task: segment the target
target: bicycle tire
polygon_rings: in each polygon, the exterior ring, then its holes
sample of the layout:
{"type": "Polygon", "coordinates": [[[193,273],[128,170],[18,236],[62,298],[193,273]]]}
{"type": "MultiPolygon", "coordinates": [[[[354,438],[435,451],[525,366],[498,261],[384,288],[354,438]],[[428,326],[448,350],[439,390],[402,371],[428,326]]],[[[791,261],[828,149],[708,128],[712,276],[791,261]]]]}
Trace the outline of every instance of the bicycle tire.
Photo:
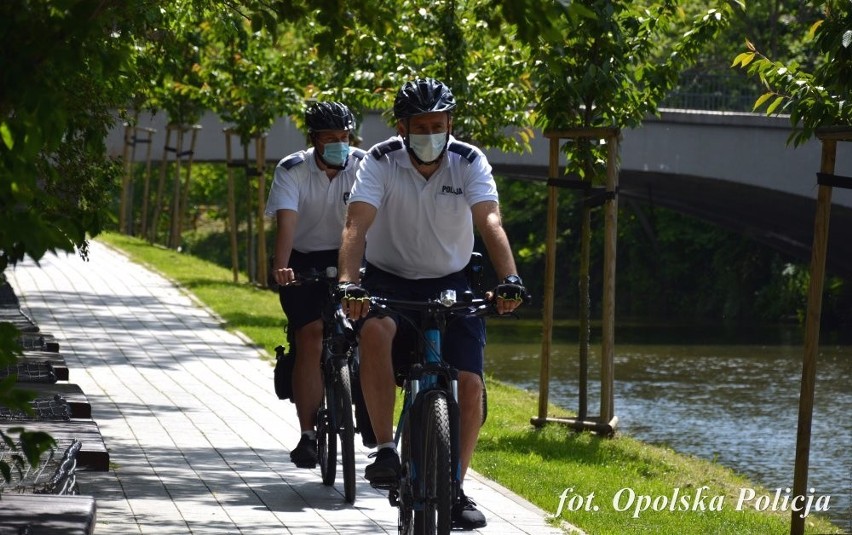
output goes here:
{"type": "Polygon", "coordinates": [[[426,394],[421,414],[424,444],[421,450],[420,471],[419,476],[423,478],[424,506],[421,510],[414,509],[414,530],[416,535],[446,535],[451,531],[452,485],[451,450],[449,412],[445,392],[435,391],[426,394]]]}
{"type": "Polygon", "coordinates": [[[356,484],[355,469],[354,425],[351,386],[349,367],[344,364],[335,370],[336,380],[335,380],[337,408],[336,412],[336,420],[341,450],[341,463],[345,500],[352,505],[355,501],[355,490],[356,484]]]}
{"type": "Polygon", "coordinates": [[[398,531],[399,535],[414,535],[414,513],[412,499],[413,499],[411,457],[411,435],[409,422],[410,418],[410,414],[399,422],[402,427],[400,442],[400,453],[401,471],[400,486],[397,494],[398,500],[398,531]]]}
{"type": "Polygon", "coordinates": [[[333,377],[323,368],[324,386],[324,394],[317,420],[317,440],[318,458],[323,484],[327,486],[333,486],[336,477],[337,445],[336,390],[333,377]]]}

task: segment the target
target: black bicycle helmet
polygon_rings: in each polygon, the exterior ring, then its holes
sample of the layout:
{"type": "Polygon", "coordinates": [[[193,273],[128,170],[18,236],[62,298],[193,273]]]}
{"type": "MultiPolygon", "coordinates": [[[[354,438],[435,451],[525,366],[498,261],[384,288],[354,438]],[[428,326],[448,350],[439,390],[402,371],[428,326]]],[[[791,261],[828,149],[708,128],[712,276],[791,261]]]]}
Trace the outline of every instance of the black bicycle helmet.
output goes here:
{"type": "Polygon", "coordinates": [[[309,133],[328,130],[338,130],[353,131],[356,125],[354,116],[347,106],[338,102],[317,102],[310,105],[305,112],[305,123],[309,133]]]}
{"type": "Polygon", "coordinates": [[[407,82],[397,93],[394,104],[394,115],[398,120],[430,112],[451,112],[456,106],[456,102],[450,89],[443,83],[432,78],[424,78],[407,82]]]}

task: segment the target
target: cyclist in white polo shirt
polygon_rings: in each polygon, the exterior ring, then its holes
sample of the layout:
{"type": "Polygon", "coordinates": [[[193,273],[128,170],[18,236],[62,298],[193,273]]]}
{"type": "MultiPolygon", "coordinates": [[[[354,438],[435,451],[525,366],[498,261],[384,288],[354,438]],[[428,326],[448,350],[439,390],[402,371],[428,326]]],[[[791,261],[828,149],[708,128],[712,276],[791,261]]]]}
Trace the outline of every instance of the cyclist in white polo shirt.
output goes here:
{"type": "Polygon", "coordinates": [[[305,112],[305,120],[311,147],[283,158],[276,167],[265,213],[276,218],[277,226],[272,276],[279,287],[279,296],[282,308],[288,319],[288,328],[295,342],[296,356],[293,371],[293,396],[302,432],[301,439],[290,455],[293,463],[302,468],[313,468],[317,465],[316,416],[324,394],[319,362],[321,357],[323,325],[321,315],[322,307],[328,296],[327,287],[317,284],[287,286],[294,278],[294,273],[311,269],[324,270],[329,266],[336,266],[347,202],[359,162],[364,156],[364,151],[349,146],[350,136],[355,128],[354,116],[346,105],[336,102],[320,102],[310,105],[305,112]]]}
{"type": "MultiPolygon", "coordinates": [[[[375,463],[366,466],[365,477],[374,484],[396,484],[400,465],[392,435],[395,375],[394,369],[406,365],[398,359],[411,344],[411,335],[398,317],[370,313],[368,294],[414,300],[432,298],[442,289],[470,290],[464,271],[474,249],[474,226],[479,232],[501,284],[496,289],[496,308],[502,314],[516,309],[525,294],[500,217],[497,191],[486,156],[477,148],[452,137],[452,111],[457,105],[450,89],[441,82],[427,77],[406,83],[397,94],[394,105],[398,135],[371,148],[361,164],[350,198],[340,255],[339,288],[343,306],[352,319],[366,318],[360,329],[361,384],[378,446],[375,463]],[[363,282],[358,277],[363,253],[367,263],[363,282]]],[[[441,350],[446,361],[459,370],[460,452],[463,479],[477,442],[482,419],[484,324],[482,318],[468,318],[449,323],[441,350]]],[[[464,530],[485,526],[486,518],[463,492],[452,510],[453,525],[464,530]]]]}

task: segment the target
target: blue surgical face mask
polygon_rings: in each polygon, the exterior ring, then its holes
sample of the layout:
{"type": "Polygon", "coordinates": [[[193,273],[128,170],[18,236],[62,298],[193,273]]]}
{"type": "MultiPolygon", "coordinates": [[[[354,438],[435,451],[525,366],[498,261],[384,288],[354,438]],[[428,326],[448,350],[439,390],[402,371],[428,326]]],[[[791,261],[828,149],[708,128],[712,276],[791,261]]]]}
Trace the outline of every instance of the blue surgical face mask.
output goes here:
{"type": "Polygon", "coordinates": [[[444,150],[447,142],[447,132],[433,134],[409,134],[409,145],[417,157],[424,162],[432,162],[438,158],[444,150]]]}
{"type": "Polygon", "coordinates": [[[335,166],[343,166],[349,154],[349,144],[345,142],[335,142],[331,143],[325,143],[322,158],[328,165],[335,166]]]}

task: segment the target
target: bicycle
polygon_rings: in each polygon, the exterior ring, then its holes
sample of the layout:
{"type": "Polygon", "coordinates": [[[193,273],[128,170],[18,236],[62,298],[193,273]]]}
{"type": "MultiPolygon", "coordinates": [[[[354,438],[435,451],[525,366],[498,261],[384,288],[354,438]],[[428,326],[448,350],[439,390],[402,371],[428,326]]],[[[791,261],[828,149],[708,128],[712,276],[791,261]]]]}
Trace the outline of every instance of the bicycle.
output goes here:
{"type": "Polygon", "coordinates": [[[492,313],[492,302],[487,299],[474,298],[473,292],[465,291],[459,300],[455,290],[445,290],[436,298],[423,301],[414,301],[377,297],[370,297],[371,306],[395,312],[406,310],[420,313],[421,323],[415,326],[419,333],[415,361],[403,376],[403,389],[404,399],[394,438],[400,453],[401,474],[397,485],[373,485],[382,490],[387,490],[390,504],[399,509],[398,529],[400,534],[447,534],[452,528],[451,509],[458,498],[461,484],[461,465],[459,455],[458,371],[442,360],[441,341],[448,322],[454,317],[484,316],[492,313]]]}
{"type": "MultiPolygon", "coordinates": [[[[356,429],[353,408],[352,381],[358,379],[355,370],[358,361],[356,336],[352,325],[341,309],[340,304],[334,297],[337,271],[335,267],[329,267],[322,271],[310,270],[296,273],[293,284],[321,283],[328,287],[329,297],[323,312],[323,336],[321,366],[324,394],[317,415],[317,450],[323,485],[333,486],[336,478],[338,443],[339,438],[345,502],[355,503],[355,455],[354,436],[356,429]]],[[[295,351],[294,339],[288,334],[291,350],[295,351]]]]}

